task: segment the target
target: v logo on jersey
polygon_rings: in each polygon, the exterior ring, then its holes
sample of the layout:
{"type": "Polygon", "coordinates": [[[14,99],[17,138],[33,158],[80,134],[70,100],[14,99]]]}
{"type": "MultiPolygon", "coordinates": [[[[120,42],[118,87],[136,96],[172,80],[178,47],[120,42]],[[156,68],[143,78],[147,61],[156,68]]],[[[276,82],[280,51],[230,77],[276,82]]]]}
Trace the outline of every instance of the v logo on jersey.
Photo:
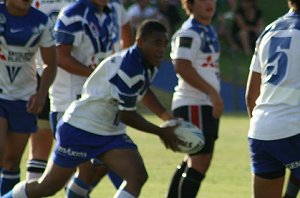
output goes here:
{"type": "Polygon", "coordinates": [[[13,83],[21,68],[22,67],[16,67],[6,66],[6,68],[8,73],[9,79],[10,77],[10,82],[13,83]]]}

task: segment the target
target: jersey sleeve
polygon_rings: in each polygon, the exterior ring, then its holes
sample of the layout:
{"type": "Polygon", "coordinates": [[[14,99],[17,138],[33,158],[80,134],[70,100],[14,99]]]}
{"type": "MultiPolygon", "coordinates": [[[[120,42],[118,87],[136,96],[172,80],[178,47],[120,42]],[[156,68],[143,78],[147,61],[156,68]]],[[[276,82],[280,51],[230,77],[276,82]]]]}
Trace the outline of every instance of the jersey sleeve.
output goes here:
{"type": "Polygon", "coordinates": [[[59,15],[54,29],[55,31],[56,45],[68,45],[79,46],[81,42],[82,33],[83,28],[82,23],[82,17],[78,15],[76,16],[66,16],[62,10],[59,15]]]}
{"type": "Polygon", "coordinates": [[[195,60],[194,59],[195,54],[200,50],[200,45],[201,43],[199,35],[197,35],[197,33],[191,30],[186,30],[186,31],[178,33],[175,34],[172,40],[171,47],[171,53],[170,55],[173,60],[178,59],[183,59],[191,61],[195,60]]]}
{"type": "Polygon", "coordinates": [[[42,34],[41,36],[40,45],[42,47],[47,47],[54,46],[55,42],[54,34],[53,29],[54,23],[53,25],[52,19],[51,21],[49,17],[48,20],[46,24],[45,29],[42,34]]]}

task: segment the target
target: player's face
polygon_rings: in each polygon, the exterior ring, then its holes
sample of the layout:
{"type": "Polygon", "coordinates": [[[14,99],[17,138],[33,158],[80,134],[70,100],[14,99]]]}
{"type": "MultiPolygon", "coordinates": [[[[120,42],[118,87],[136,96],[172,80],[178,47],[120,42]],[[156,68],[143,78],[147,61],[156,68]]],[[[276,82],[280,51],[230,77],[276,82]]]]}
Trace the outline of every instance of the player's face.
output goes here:
{"type": "Polygon", "coordinates": [[[138,43],[139,46],[142,51],[142,53],[145,58],[148,62],[154,66],[159,66],[159,65],[163,59],[164,58],[168,43],[168,37],[167,33],[157,32],[153,32],[152,34],[145,39],[138,43]]]}
{"type": "Polygon", "coordinates": [[[192,12],[195,18],[205,25],[209,25],[210,24],[213,17],[215,13],[216,5],[216,4],[215,0],[195,0],[193,5],[192,6],[192,12]]]}
{"type": "Polygon", "coordinates": [[[26,14],[29,9],[31,5],[33,0],[6,0],[6,3],[8,11],[10,14],[18,16],[22,16],[26,14]]]}

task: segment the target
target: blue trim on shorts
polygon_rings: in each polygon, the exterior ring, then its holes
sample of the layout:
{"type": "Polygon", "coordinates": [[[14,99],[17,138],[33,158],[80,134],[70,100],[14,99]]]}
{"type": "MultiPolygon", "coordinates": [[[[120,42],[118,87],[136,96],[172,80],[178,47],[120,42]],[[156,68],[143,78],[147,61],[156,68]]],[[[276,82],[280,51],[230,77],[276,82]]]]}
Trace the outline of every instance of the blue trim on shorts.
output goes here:
{"type": "Polygon", "coordinates": [[[300,134],[294,136],[282,139],[276,140],[267,141],[248,138],[249,145],[250,149],[251,169],[254,174],[269,173],[279,171],[286,168],[290,169],[294,176],[300,179],[300,134]]]}
{"type": "Polygon", "coordinates": [[[0,99],[0,117],[2,117],[6,119],[8,124],[8,131],[27,134],[30,133],[35,133],[37,130],[37,116],[31,113],[27,113],[27,101],[20,101],[22,100],[15,101],[0,99]]]}
{"type": "Polygon", "coordinates": [[[137,150],[137,147],[127,134],[108,136],[97,135],[75,127],[61,120],[58,124],[57,128],[56,139],[56,143],[54,151],[51,157],[54,163],[62,167],[69,167],[69,168],[78,166],[79,164],[89,160],[93,158],[99,158],[99,156],[110,150],[115,149],[132,149],[137,150]]]}

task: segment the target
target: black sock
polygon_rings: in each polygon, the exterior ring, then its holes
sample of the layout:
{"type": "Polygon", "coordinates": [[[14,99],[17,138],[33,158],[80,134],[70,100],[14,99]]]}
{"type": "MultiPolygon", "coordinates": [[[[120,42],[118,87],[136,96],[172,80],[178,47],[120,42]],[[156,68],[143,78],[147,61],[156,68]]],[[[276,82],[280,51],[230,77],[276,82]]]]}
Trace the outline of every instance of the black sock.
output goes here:
{"type": "Polygon", "coordinates": [[[188,168],[185,173],[182,174],[182,177],[179,185],[179,189],[180,197],[183,198],[195,198],[197,194],[201,183],[205,176],[201,173],[192,168],[188,168]]]}
{"type": "Polygon", "coordinates": [[[183,160],[182,164],[178,165],[176,170],[171,181],[171,184],[170,184],[168,193],[167,198],[174,198],[178,197],[178,191],[179,183],[183,173],[184,173],[187,165],[187,162],[184,162],[183,160]]]}

